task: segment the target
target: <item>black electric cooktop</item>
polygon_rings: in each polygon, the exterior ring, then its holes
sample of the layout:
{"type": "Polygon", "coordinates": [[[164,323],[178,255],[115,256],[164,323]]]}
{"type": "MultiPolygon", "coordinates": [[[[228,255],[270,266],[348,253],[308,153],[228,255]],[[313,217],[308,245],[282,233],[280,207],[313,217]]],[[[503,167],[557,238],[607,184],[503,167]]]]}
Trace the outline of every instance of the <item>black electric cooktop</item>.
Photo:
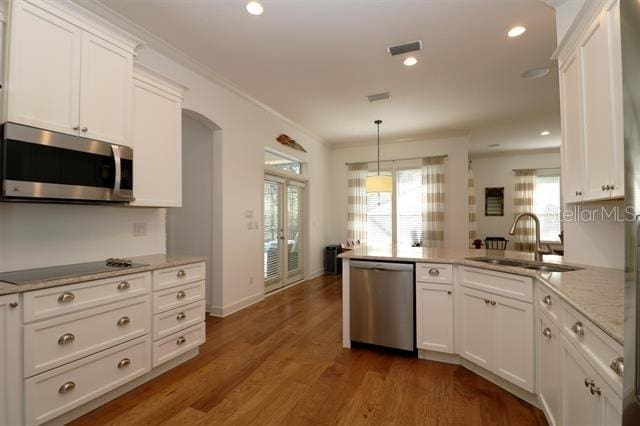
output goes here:
{"type": "Polygon", "coordinates": [[[16,285],[22,285],[42,281],[82,276],[136,267],[148,266],[140,263],[135,263],[127,259],[109,259],[106,261],[92,262],[41,268],[0,273],[0,281],[16,285]]]}

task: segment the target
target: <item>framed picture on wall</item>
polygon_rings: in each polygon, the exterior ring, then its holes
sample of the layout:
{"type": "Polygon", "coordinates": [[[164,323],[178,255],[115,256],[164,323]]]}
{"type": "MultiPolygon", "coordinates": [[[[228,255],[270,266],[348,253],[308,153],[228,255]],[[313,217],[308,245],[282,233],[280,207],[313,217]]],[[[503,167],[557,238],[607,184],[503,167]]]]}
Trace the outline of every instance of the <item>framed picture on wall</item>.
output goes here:
{"type": "Polygon", "coordinates": [[[504,216],[504,187],[496,188],[485,188],[485,216],[504,216]]]}

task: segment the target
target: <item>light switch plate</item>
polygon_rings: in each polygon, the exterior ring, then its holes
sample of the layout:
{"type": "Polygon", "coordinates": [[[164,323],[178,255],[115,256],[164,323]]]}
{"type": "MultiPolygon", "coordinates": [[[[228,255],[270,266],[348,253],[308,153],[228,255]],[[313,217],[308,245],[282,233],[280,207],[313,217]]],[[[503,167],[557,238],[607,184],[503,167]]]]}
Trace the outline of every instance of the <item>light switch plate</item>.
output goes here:
{"type": "Polygon", "coordinates": [[[138,222],[133,224],[133,233],[134,237],[142,237],[147,235],[147,223],[145,222],[138,222]]]}
{"type": "Polygon", "coordinates": [[[253,210],[245,210],[245,218],[250,219],[254,218],[253,217],[253,210]]]}

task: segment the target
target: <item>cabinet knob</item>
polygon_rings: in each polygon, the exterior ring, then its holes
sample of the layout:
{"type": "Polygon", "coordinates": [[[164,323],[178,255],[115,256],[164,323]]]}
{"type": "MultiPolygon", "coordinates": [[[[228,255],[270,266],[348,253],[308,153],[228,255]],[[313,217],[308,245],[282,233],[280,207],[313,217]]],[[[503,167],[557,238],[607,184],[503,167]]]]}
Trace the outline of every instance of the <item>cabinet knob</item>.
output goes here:
{"type": "Polygon", "coordinates": [[[450,295],[453,293],[451,291],[447,291],[447,294],[450,295]]]}
{"type": "Polygon", "coordinates": [[[180,291],[176,294],[176,298],[178,299],[182,299],[186,297],[186,293],[184,291],[180,291]]]}
{"type": "Polygon", "coordinates": [[[69,292],[66,292],[59,296],[58,301],[60,303],[68,303],[74,300],[75,300],[75,296],[73,293],[69,292]]]}
{"type": "Polygon", "coordinates": [[[127,367],[131,364],[131,360],[129,358],[125,358],[118,362],[117,367],[118,369],[122,369],[127,367]]]}
{"type": "Polygon", "coordinates": [[[620,376],[624,376],[624,361],[623,357],[619,357],[615,359],[614,359],[610,365],[610,367],[616,374],[620,376]]]}
{"type": "Polygon", "coordinates": [[[126,281],[123,281],[117,285],[117,290],[122,291],[126,290],[130,288],[130,283],[126,281]]]}
{"type": "Polygon", "coordinates": [[[88,130],[88,128],[86,127],[82,127],[81,131],[83,132],[87,132],[88,130]]]}
{"type": "Polygon", "coordinates": [[[117,321],[117,325],[118,327],[122,327],[128,325],[130,322],[130,318],[126,316],[124,316],[117,321]]]}
{"type": "Polygon", "coordinates": [[[186,314],[184,312],[180,312],[177,316],[176,318],[179,322],[180,321],[186,318],[186,314]]]}
{"type": "Polygon", "coordinates": [[[75,130],[79,130],[79,126],[73,126],[73,128],[71,129],[75,130]]]}
{"type": "Polygon", "coordinates": [[[601,390],[599,387],[595,386],[595,383],[592,383],[589,389],[589,390],[592,395],[596,395],[600,396],[601,394],[601,390]]]}
{"type": "Polygon", "coordinates": [[[74,382],[67,382],[60,387],[58,392],[61,394],[65,394],[75,389],[76,385],[74,382]]]}
{"type": "Polygon", "coordinates": [[[589,387],[595,385],[595,382],[593,380],[586,378],[585,377],[584,383],[585,387],[589,387]]]}
{"type": "Polygon", "coordinates": [[[18,302],[10,302],[9,304],[10,308],[17,308],[19,306],[18,302]]]}
{"type": "Polygon", "coordinates": [[[177,277],[180,278],[184,278],[186,275],[186,271],[182,270],[179,270],[177,273],[177,277]]]}
{"type": "Polygon", "coordinates": [[[177,345],[181,345],[185,343],[186,342],[186,338],[183,336],[181,336],[176,342],[177,345]]]}
{"type": "Polygon", "coordinates": [[[75,336],[74,335],[70,333],[66,333],[59,338],[58,343],[60,345],[65,345],[71,343],[75,340],[75,336]]]}
{"type": "Polygon", "coordinates": [[[582,321],[577,321],[572,325],[571,329],[576,335],[580,336],[584,336],[584,328],[582,323],[580,322],[582,321]]]}
{"type": "Polygon", "coordinates": [[[551,330],[549,328],[545,328],[542,333],[545,338],[550,339],[552,336],[551,330]]]}
{"type": "Polygon", "coordinates": [[[496,305],[496,301],[490,301],[490,303],[493,307],[494,306],[496,305]]]}
{"type": "Polygon", "coordinates": [[[438,269],[432,268],[431,267],[428,272],[430,276],[439,276],[440,273],[438,269]]]}
{"type": "Polygon", "coordinates": [[[602,191],[604,191],[608,190],[608,187],[610,186],[606,185],[602,185],[601,187],[602,191]]]}
{"type": "Polygon", "coordinates": [[[484,299],[484,303],[487,304],[491,303],[490,302],[490,300],[486,299],[484,299]]]}
{"type": "Polygon", "coordinates": [[[552,301],[550,295],[546,295],[542,300],[542,301],[545,305],[550,306],[552,305],[552,301]]]}

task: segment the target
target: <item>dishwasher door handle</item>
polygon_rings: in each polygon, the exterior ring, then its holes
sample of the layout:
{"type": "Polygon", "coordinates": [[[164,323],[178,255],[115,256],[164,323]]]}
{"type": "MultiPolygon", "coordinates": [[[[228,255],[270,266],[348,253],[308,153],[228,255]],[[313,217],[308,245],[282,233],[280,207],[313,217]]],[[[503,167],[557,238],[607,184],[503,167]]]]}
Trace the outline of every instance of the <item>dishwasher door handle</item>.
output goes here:
{"type": "Polygon", "coordinates": [[[386,263],[374,262],[352,261],[350,265],[351,268],[363,270],[384,271],[414,271],[414,265],[407,263],[386,263]]]}

